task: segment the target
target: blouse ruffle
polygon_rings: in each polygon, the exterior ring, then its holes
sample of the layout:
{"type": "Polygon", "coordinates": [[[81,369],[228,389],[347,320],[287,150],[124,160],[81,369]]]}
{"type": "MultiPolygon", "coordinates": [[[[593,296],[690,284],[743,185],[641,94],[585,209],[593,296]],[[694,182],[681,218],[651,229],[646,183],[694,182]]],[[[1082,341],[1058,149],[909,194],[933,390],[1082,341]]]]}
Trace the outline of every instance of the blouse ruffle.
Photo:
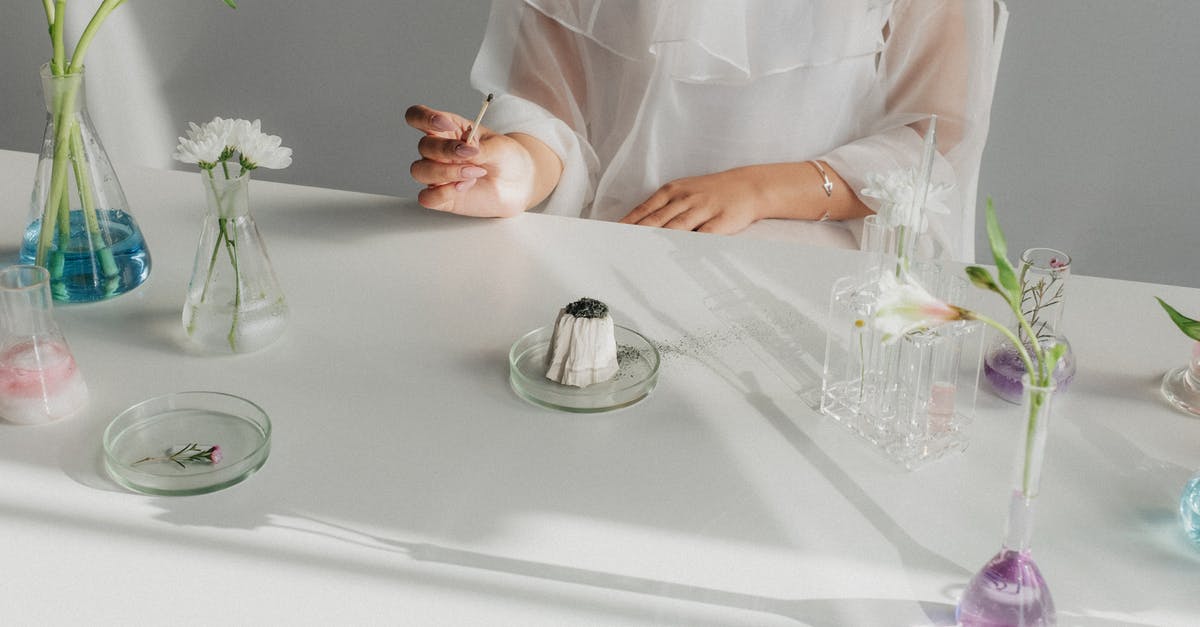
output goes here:
{"type": "Polygon", "coordinates": [[[523,0],[527,4],[572,31],[590,39],[602,47],[632,61],[652,61],[668,47],[683,49],[666,60],[668,73],[675,79],[693,82],[749,82],[765,76],[808,66],[826,65],[847,57],[873,55],[883,49],[883,26],[891,9],[891,0],[845,0],[822,3],[757,0],[523,0]]]}

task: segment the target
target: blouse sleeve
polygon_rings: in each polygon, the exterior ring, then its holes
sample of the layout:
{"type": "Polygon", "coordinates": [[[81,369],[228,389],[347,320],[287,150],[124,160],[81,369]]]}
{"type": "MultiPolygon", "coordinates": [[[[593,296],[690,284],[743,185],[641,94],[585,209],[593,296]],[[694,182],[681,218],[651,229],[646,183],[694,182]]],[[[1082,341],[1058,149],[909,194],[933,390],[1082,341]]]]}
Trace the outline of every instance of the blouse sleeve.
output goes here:
{"type": "Polygon", "coordinates": [[[562,176],[551,195],[535,210],[550,214],[579,216],[583,207],[591,202],[600,168],[597,157],[587,138],[587,87],[577,37],[563,25],[519,0],[498,0],[493,3],[485,36],[471,73],[471,85],[483,93],[495,93],[496,97],[489,109],[488,126],[500,133],[520,132],[537,138],[557,154],[564,166],[562,176]]]}
{"type": "MultiPolygon", "coordinates": [[[[877,114],[863,122],[862,137],[822,156],[857,193],[866,186],[868,174],[919,167],[929,115],[937,113],[938,153],[935,158],[933,182],[953,186],[944,203],[950,210],[949,215],[928,215],[936,256],[974,262],[974,209],[979,166],[988,128],[995,74],[994,50],[996,5],[992,0],[897,0],[885,30],[885,44],[877,63],[877,79],[871,98],[877,114]]],[[[861,200],[874,210],[876,201],[859,193],[861,200]]]]}

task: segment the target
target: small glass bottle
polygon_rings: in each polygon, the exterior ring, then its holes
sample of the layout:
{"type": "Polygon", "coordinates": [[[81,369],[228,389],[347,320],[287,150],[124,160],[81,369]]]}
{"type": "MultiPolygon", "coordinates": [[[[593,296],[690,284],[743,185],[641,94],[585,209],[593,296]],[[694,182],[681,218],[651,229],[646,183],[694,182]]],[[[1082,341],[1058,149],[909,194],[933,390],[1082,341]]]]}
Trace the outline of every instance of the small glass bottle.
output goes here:
{"type": "MultiPolygon", "coordinates": [[[[1055,370],[1054,377],[1058,393],[1064,392],[1076,372],[1075,358],[1069,342],[1061,332],[1060,327],[1070,270],[1071,258],[1064,252],[1049,248],[1030,248],[1023,252],[1017,270],[1022,291],[1021,309],[1029,321],[1033,333],[1040,345],[1063,344],[1068,347],[1055,370]]],[[[1008,339],[997,333],[992,333],[992,339],[985,353],[984,375],[993,391],[1002,399],[1014,403],[1022,402],[1022,377],[1026,374],[1024,365],[1017,350],[1008,339]]],[[[1011,331],[1031,350],[1033,341],[1024,327],[1014,321],[1011,331]]]]}
{"type": "Polygon", "coordinates": [[[1200,341],[1193,342],[1190,360],[1188,364],[1173,369],[1164,376],[1160,389],[1162,396],[1177,409],[1195,416],[1200,417],[1200,341]]]}
{"type": "Polygon", "coordinates": [[[29,265],[13,265],[0,270],[0,385],[0,417],[17,424],[38,424],[70,416],[82,408],[88,400],[87,387],[65,338],[53,318],[50,276],[45,268],[29,265]]]}
{"type": "Polygon", "coordinates": [[[1037,499],[1043,469],[1055,388],[1052,381],[1048,387],[1034,386],[1027,374],[1022,380],[1023,417],[1014,468],[1014,477],[1002,548],[969,581],[956,609],[958,624],[964,627],[993,627],[997,626],[1052,627],[1056,624],[1056,610],[1048,585],[1033,558],[1031,550],[1037,499]]]}
{"type": "Polygon", "coordinates": [[[87,111],[84,88],[84,73],[53,75],[46,64],[41,71],[44,96],[48,112],[43,143],[34,183],[30,215],[24,235],[20,256],[21,263],[39,265],[49,270],[53,298],[58,301],[89,302],[110,298],[127,292],[142,284],[148,277],[151,265],[150,256],[140,228],[130,211],[124,193],[87,111]]]}
{"type": "Polygon", "coordinates": [[[281,337],[287,326],[288,308],[256,223],[250,212],[249,193],[250,172],[225,179],[218,169],[200,172],[206,200],[206,212],[202,226],[182,318],[183,325],[189,340],[210,352],[243,353],[261,350],[281,337]]]}

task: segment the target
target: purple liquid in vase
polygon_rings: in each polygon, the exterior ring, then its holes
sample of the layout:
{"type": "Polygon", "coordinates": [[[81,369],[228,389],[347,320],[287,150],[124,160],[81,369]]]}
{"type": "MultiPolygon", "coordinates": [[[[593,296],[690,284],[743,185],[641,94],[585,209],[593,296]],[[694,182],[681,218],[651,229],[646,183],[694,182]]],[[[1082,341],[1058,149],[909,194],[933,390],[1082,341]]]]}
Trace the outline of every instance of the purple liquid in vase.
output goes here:
{"type": "MultiPolygon", "coordinates": [[[[1013,403],[1021,403],[1023,390],[1022,378],[1025,373],[1025,367],[1018,352],[1009,343],[988,352],[984,360],[984,375],[997,395],[1003,399],[1013,403]]],[[[1055,369],[1054,376],[1058,393],[1064,391],[1075,375],[1076,369],[1073,352],[1068,348],[1055,369]]]]}
{"type": "Polygon", "coordinates": [[[971,580],[956,610],[956,618],[962,627],[1044,627],[1056,624],[1056,614],[1052,598],[1040,571],[1027,551],[1004,549],[990,560],[971,580]]]}

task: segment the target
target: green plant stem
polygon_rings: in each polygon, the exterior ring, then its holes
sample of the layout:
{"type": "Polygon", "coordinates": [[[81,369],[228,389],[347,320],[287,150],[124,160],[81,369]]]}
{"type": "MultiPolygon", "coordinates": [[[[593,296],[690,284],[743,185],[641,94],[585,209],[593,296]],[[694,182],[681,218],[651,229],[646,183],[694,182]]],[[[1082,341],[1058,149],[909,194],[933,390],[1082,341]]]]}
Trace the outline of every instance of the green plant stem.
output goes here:
{"type": "Polygon", "coordinates": [[[211,188],[218,207],[219,232],[217,237],[214,241],[214,246],[210,258],[206,279],[201,293],[200,304],[204,303],[210,286],[215,266],[216,260],[224,234],[224,219],[220,215],[221,199],[215,184],[215,179],[211,169],[207,169],[211,188]]]}
{"type": "Polygon", "coordinates": [[[110,296],[114,294],[118,285],[117,277],[119,273],[113,253],[100,228],[98,212],[85,168],[84,152],[82,134],[78,124],[72,124],[71,138],[72,158],[76,181],[82,204],[82,209],[86,226],[89,233],[89,243],[97,261],[102,275],[105,279],[105,293],[110,296]]]}
{"type": "MultiPolygon", "coordinates": [[[[226,218],[225,198],[216,185],[212,169],[208,169],[209,183],[216,206],[218,225],[218,233],[211,253],[205,282],[201,292],[200,303],[204,303],[212,281],[218,254],[223,243],[232,265],[235,290],[231,326],[227,338],[232,350],[236,351],[236,333],[239,320],[239,311],[241,303],[241,285],[236,243],[236,237],[234,233],[233,217],[226,218]]],[[[227,173],[226,163],[222,162],[223,170],[227,173]]],[[[193,327],[189,326],[189,334],[193,331],[193,327]]]]}
{"type": "MultiPolygon", "coordinates": [[[[1019,302],[1010,302],[1019,324],[1031,341],[1033,352],[1037,362],[1037,368],[1036,375],[1031,363],[1026,362],[1027,371],[1036,385],[1044,386],[1049,384],[1051,373],[1048,369],[1046,350],[1042,348],[1041,344],[1030,325],[1021,312],[1019,302]]],[[[1022,342],[1011,337],[1018,347],[1024,346],[1022,342]]]]}
{"type": "Polygon", "coordinates": [[[973,319],[984,323],[992,327],[1002,334],[1013,344],[1017,351],[1027,372],[1032,376],[1033,370],[1033,365],[1031,357],[1026,349],[1013,332],[1009,330],[1006,326],[982,314],[972,311],[966,311],[964,315],[968,319],[973,319]]]}
{"type": "Polygon", "coordinates": [[[1027,421],[1025,439],[1025,449],[1023,462],[1022,483],[1022,495],[1027,499],[1032,498],[1031,487],[1031,467],[1033,454],[1036,443],[1037,422],[1041,406],[1045,401],[1045,394],[1040,386],[1035,390],[1026,390],[1029,395],[1029,414],[1027,421]]]}
{"type": "Polygon", "coordinates": [[[47,19],[48,29],[52,31],[55,21],[55,8],[53,0],[43,0],[43,4],[47,19]]]}
{"type": "Polygon", "coordinates": [[[100,27],[110,14],[114,10],[123,4],[125,0],[104,0],[98,8],[81,35],[75,47],[67,73],[77,73],[83,70],[83,59],[92,41],[100,27]]]}
{"type": "MultiPolygon", "coordinates": [[[[1041,405],[1044,401],[1044,394],[1040,389],[1036,391],[1029,390],[1030,398],[1030,413],[1027,419],[1022,478],[1022,495],[1026,498],[1030,498],[1031,468],[1033,450],[1036,440],[1037,419],[1041,405]]],[[[1041,389],[1050,383],[1046,380],[1032,380],[1034,370],[1030,355],[1016,335],[1005,326],[986,316],[973,312],[969,312],[969,318],[978,320],[994,328],[1006,337],[1015,347],[1031,379],[1030,383],[1041,389]]],[[[1039,360],[1039,372],[1044,369],[1045,354],[1040,349],[1036,352],[1039,360]]],[[[1018,316],[1023,324],[1025,320],[1018,316]]]]}
{"type": "Polygon", "coordinates": [[[907,257],[908,253],[905,249],[905,243],[907,235],[907,229],[905,225],[899,225],[896,230],[897,243],[896,241],[897,256],[896,278],[901,278],[903,274],[908,268],[907,257]]]}
{"type": "MultiPolygon", "coordinates": [[[[70,81],[64,89],[53,89],[52,114],[55,127],[55,142],[51,172],[50,188],[43,214],[36,259],[36,265],[46,266],[46,255],[49,250],[57,220],[69,221],[69,213],[64,214],[61,207],[66,207],[69,212],[69,202],[63,200],[67,184],[67,160],[69,155],[71,128],[74,124],[73,113],[81,81],[70,81]]],[[[61,272],[55,275],[52,270],[52,279],[61,279],[61,272]]]]}
{"type": "Polygon", "coordinates": [[[239,319],[239,314],[241,302],[240,275],[238,264],[236,241],[229,236],[228,231],[228,223],[222,224],[222,230],[225,234],[226,247],[230,257],[230,261],[233,268],[235,291],[231,327],[228,336],[228,341],[232,350],[236,351],[236,332],[239,319]]]}
{"type": "MultiPolygon", "coordinates": [[[[65,72],[67,63],[66,56],[64,34],[64,25],[66,13],[66,0],[57,0],[51,16],[48,8],[47,13],[50,20],[50,33],[53,53],[51,64],[52,73],[57,76],[62,76],[65,72]]],[[[45,4],[49,1],[43,0],[45,4]]]]}

